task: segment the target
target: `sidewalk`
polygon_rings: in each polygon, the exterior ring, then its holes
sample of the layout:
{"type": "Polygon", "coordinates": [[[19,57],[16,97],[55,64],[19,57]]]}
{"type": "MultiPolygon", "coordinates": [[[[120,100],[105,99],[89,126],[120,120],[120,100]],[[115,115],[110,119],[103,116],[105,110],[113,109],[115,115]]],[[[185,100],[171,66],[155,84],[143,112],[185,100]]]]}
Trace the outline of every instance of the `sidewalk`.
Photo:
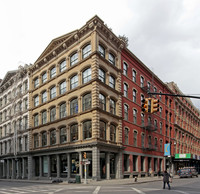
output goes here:
{"type": "MultiPolygon", "coordinates": [[[[134,178],[121,179],[117,179],[103,180],[97,181],[91,180],[87,180],[87,185],[122,185],[135,184],[139,184],[149,182],[162,181],[163,176],[159,177],[155,176],[157,177],[145,177],[137,178],[137,180],[136,182],[134,178]]],[[[64,180],[62,183],[52,183],[53,180],[57,180],[55,179],[57,178],[53,178],[52,180],[36,180],[18,179],[0,179],[0,181],[13,182],[33,183],[42,184],[57,184],[68,185],[72,184],[74,185],[78,185],[80,184],[72,183],[67,183],[69,182],[64,180]]],[[[81,185],[84,185],[84,179],[81,180],[81,185]]],[[[176,176],[173,177],[173,179],[176,179],[180,177],[176,175],[176,176]]]]}

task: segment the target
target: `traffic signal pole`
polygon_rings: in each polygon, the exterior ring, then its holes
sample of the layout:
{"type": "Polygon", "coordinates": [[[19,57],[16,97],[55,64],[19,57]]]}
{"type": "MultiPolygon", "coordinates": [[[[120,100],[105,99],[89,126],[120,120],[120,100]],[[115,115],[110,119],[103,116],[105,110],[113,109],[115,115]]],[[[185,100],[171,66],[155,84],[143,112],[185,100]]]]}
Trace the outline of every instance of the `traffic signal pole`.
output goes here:
{"type": "Polygon", "coordinates": [[[200,97],[198,96],[182,95],[176,94],[160,93],[152,92],[148,92],[148,94],[153,95],[162,95],[169,96],[178,97],[182,97],[193,98],[200,99],[200,97]]]}

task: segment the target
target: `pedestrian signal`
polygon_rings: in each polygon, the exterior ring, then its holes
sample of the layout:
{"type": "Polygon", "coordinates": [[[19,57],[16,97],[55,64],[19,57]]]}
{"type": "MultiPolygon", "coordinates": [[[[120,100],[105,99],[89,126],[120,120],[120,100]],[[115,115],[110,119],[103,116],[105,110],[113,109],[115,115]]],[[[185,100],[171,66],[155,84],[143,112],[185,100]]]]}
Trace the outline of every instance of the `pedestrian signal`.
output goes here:
{"type": "Polygon", "coordinates": [[[87,157],[86,152],[83,152],[83,158],[86,159],[87,157]]]}
{"type": "Polygon", "coordinates": [[[151,113],[158,112],[159,110],[159,100],[157,99],[152,99],[151,102],[151,113]]]}

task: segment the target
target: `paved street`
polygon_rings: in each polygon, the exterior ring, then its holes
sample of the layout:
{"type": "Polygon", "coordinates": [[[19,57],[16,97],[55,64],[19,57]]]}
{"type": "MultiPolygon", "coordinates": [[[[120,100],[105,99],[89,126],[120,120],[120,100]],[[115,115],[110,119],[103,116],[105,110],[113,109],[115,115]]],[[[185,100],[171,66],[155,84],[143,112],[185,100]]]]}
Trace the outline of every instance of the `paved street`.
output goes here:
{"type": "Polygon", "coordinates": [[[173,179],[173,183],[171,185],[172,189],[170,190],[166,187],[165,191],[162,188],[162,181],[158,181],[143,183],[133,183],[121,184],[119,181],[118,186],[108,181],[108,183],[104,185],[98,185],[98,182],[96,185],[86,184],[88,185],[80,184],[42,184],[36,183],[18,182],[0,181],[0,194],[13,194],[11,193],[20,194],[36,193],[41,194],[75,194],[79,193],[98,194],[127,194],[158,194],[162,193],[165,194],[169,193],[196,194],[200,193],[200,183],[199,185],[200,178],[188,178],[184,179],[173,179]]]}

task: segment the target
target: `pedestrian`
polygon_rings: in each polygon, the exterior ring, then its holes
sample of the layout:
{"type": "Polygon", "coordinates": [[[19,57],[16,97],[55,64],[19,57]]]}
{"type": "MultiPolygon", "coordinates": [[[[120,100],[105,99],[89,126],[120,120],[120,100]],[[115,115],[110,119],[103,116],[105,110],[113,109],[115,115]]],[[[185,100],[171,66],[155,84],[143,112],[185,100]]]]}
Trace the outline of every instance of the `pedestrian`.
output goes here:
{"type": "Polygon", "coordinates": [[[166,182],[168,186],[169,191],[171,188],[169,182],[169,178],[171,178],[170,174],[165,170],[163,174],[163,189],[165,189],[166,182]]]}

